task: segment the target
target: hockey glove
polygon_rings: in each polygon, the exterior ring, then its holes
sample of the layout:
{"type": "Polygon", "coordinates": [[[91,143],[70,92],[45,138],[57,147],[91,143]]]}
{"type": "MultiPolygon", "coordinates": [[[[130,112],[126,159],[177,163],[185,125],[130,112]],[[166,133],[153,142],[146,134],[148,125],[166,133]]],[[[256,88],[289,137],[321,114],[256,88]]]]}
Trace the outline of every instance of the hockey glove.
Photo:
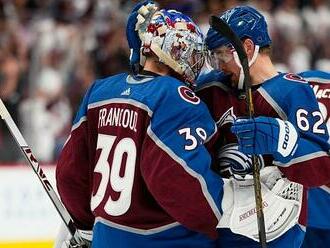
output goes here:
{"type": "Polygon", "coordinates": [[[55,240],[54,248],[88,248],[92,247],[93,230],[77,230],[81,238],[82,242],[78,244],[74,238],[73,238],[64,224],[62,224],[55,240]]]}
{"type": "Polygon", "coordinates": [[[139,37],[138,30],[136,30],[136,25],[138,21],[138,17],[144,6],[148,9],[147,10],[156,8],[154,2],[149,0],[147,0],[138,3],[135,5],[128,17],[126,29],[126,35],[129,47],[131,51],[130,60],[130,64],[133,74],[138,74],[140,67],[140,55],[141,41],[139,37]]]}
{"type": "Polygon", "coordinates": [[[79,244],[72,238],[69,239],[64,241],[62,244],[61,248],[91,248],[92,246],[92,231],[83,231],[79,230],[83,243],[79,244]]]}
{"type": "Polygon", "coordinates": [[[290,122],[281,120],[277,118],[263,117],[258,117],[250,119],[237,119],[230,130],[237,136],[239,145],[239,150],[244,153],[249,154],[269,154],[273,155],[274,159],[284,164],[291,160],[296,149],[299,136],[295,128],[290,122]]]}
{"type": "MultiPolygon", "coordinates": [[[[238,150],[238,144],[229,144],[220,149],[217,158],[217,165],[221,175],[227,171],[237,179],[243,179],[247,175],[252,174],[253,170],[252,155],[247,155],[243,153],[238,150]]],[[[258,157],[258,165],[260,169],[264,167],[264,162],[263,158],[260,154],[258,157]]]]}

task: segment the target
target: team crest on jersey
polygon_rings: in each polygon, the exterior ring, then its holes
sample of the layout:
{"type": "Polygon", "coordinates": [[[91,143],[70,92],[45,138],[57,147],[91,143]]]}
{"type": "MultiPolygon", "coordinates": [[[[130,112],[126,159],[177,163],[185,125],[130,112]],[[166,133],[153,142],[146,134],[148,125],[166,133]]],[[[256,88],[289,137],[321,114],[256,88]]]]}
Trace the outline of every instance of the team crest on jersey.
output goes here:
{"type": "Polygon", "coordinates": [[[179,94],[181,98],[187,102],[191,103],[196,105],[200,103],[200,98],[195,95],[195,94],[192,90],[185,86],[179,86],[178,89],[179,94]]]}
{"type": "Polygon", "coordinates": [[[220,117],[216,123],[218,127],[220,127],[228,123],[234,123],[234,122],[237,118],[235,114],[234,113],[233,107],[230,108],[220,117]]]}
{"type": "Polygon", "coordinates": [[[283,77],[288,80],[302,83],[307,83],[307,81],[298,75],[297,75],[293,73],[288,73],[283,76],[283,77]]]}

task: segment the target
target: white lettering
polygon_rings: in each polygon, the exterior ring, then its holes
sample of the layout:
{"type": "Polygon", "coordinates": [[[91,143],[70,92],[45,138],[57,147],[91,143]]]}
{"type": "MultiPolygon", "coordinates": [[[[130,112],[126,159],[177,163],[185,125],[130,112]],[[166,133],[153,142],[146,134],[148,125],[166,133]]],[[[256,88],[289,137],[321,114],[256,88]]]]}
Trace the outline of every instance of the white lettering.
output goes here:
{"type": "Polygon", "coordinates": [[[135,131],[135,132],[137,131],[136,128],[138,116],[138,113],[134,111],[133,110],[134,114],[134,117],[132,118],[134,118],[132,122],[131,120],[133,119],[130,119],[130,126],[129,124],[130,129],[135,131]]]}
{"type": "Polygon", "coordinates": [[[324,89],[322,94],[322,98],[329,98],[329,95],[330,89],[324,89]]]}
{"type": "Polygon", "coordinates": [[[105,124],[106,126],[111,125],[112,125],[112,113],[113,109],[111,108],[107,116],[107,120],[105,124]]]}
{"type": "Polygon", "coordinates": [[[113,125],[115,126],[119,126],[120,118],[120,109],[114,108],[113,121],[114,121],[113,125]]]}
{"type": "Polygon", "coordinates": [[[286,149],[288,144],[289,138],[289,134],[290,130],[288,125],[286,121],[285,124],[285,132],[284,141],[282,145],[282,148],[285,149],[286,149]]]}
{"type": "Polygon", "coordinates": [[[107,111],[105,108],[101,108],[103,109],[100,109],[99,114],[99,118],[98,127],[104,126],[105,120],[105,118],[107,111]]]}
{"type": "Polygon", "coordinates": [[[103,108],[99,110],[99,115],[98,128],[100,128],[106,126],[115,126],[119,127],[128,128],[135,132],[137,132],[136,126],[137,126],[138,117],[138,113],[135,111],[128,109],[118,108],[114,108],[106,109],[108,108],[103,108]]]}
{"type": "Polygon", "coordinates": [[[313,88],[313,91],[317,99],[326,98],[330,98],[330,89],[319,89],[319,85],[315,85],[311,88],[313,88]]]}
{"type": "Polygon", "coordinates": [[[315,96],[316,94],[317,96],[317,90],[318,92],[319,86],[317,85],[316,85],[312,86],[315,96]]]}
{"type": "Polygon", "coordinates": [[[129,110],[127,109],[125,109],[122,116],[122,126],[125,128],[127,128],[129,124],[129,110]]]}
{"type": "Polygon", "coordinates": [[[119,120],[119,126],[121,126],[122,122],[122,117],[123,109],[120,109],[119,120]]]}

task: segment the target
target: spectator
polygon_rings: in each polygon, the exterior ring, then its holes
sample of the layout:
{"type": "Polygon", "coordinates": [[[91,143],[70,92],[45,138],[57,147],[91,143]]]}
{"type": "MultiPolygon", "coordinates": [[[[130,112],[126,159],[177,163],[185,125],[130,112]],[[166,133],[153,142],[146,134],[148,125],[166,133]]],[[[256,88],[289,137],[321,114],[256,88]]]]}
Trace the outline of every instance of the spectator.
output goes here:
{"type": "MultiPolygon", "coordinates": [[[[127,14],[136,0],[132,1],[124,0],[22,0],[18,1],[0,1],[0,71],[0,96],[17,122],[17,106],[31,102],[40,90],[38,85],[39,77],[49,69],[60,76],[62,87],[61,91],[64,98],[70,98],[70,109],[75,111],[82,94],[88,86],[91,79],[105,76],[128,70],[128,56],[124,33],[124,28],[127,14]]],[[[272,37],[274,50],[282,52],[273,55],[274,61],[281,70],[298,71],[312,69],[330,70],[330,52],[327,44],[330,27],[330,14],[329,1],[323,0],[304,1],[292,0],[275,1],[235,0],[220,1],[216,0],[185,0],[180,2],[172,0],[159,1],[162,7],[174,7],[179,8],[197,20],[204,32],[208,26],[208,17],[210,13],[217,14],[237,4],[253,5],[260,9],[267,19],[272,37]]],[[[19,152],[14,146],[7,129],[0,127],[0,161],[17,161],[19,152]],[[7,150],[9,146],[14,152],[1,152],[3,148],[7,150]]],[[[60,135],[66,136],[67,132],[60,135]]]]}
{"type": "Polygon", "coordinates": [[[21,104],[20,115],[22,122],[22,133],[31,147],[39,161],[48,163],[54,161],[54,152],[57,145],[57,139],[62,130],[70,125],[71,119],[71,110],[67,99],[63,94],[63,82],[60,75],[57,71],[50,68],[47,68],[42,71],[38,77],[34,96],[27,99],[21,104]]]}

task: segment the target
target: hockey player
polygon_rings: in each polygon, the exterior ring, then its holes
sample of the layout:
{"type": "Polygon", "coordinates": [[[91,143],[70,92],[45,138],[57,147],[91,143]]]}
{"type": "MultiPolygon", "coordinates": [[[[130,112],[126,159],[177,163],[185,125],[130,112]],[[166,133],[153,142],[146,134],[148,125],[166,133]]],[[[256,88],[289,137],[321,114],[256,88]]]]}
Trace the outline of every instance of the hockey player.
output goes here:
{"type": "MultiPolygon", "coordinates": [[[[308,190],[308,211],[307,226],[305,238],[303,245],[303,248],[310,248],[327,247],[330,242],[330,183],[327,185],[323,185],[317,188],[312,188],[308,190]]],[[[330,111],[330,74],[322,71],[307,71],[298,74],[310,83],[318,101],[320,109],[324,119],[326,122],[328,130],[330,130],[330,121],[329,117],[330,111]]]]}
{"type": "MultiPolygon", "coordinates": [[[[304,79],[291,73],[278,73],[275,68],[270,58],[271,40],[268,34],[266,21],[259,12],[249,6],[239,6],[225,12],[220,17],[229,24],[234,31],[241,39],[248,56],[253,89],[253,100],[255,112],[255,118],[251,119],[236,118],[247,116],[247,108],[242,90],[244,90],[242,69],[236,52],[231,45],[230,41],[211,28],[209,29],[206,40],[207,45],[211,52],[211,61],[218,70],[206,75],[201,81],[208,82],[200,85],[198,93],[207,104],[218,125],[220,134],[227,133],[226,137],[219,139],[220,147],[225,143],[229,143],[237,140],[239,144],[239,152],[236,148],[236,153],[242,152],[246,154],[268,154],[264,157],[266,166],[275,164],[287,178],[305,186],[303,201],[298,224],[287,231],[279,238],[268,243],[269,247],[300,247],[303,239],[306,222],[306,188],[319,186],[329,182],[330,174],[330,159],[327,153],[329,149],[328,132],[312,90],[304,79]],[[230,129],[235,135],[230,134],[230,129]]],[[[219,244],[229,247],[257,247],[256,242],[241,235],[237,235],[232,232],[234,226],[230,225],[230,229],[220,229],[220,235],[227,238],[219,238],[219,244]]],[[[251,166],[247,163],[239,169],[241,174],[251,172],[251,166]]],[[[238,163],[231,163],[232,171],[235,171],[238,163]]],[[[265,205],[263,211],[268,211],[265,205]]],[[[271,224],[267,224],[266,231],[271,224]]],[[[252,228],[247,225],[246,229],[252,228]]],[[[244,229],[243,234],[248,232],[244,229]]]]}
{"type": "Polygon", "coordinates": [[[136,45],[141,42],[139,49],[146,58],[138,75],[120,74],[95,81],[86,94],[74,121],[70,136],[65,145],[58,162],[56,171],[57,187],[62,200],[79,229],[93,229],[92,247],[139,247],[143,248],[208,247],[215,247],[215,240],[218,236],[216,228],[221,216],[220,205],[223,193],[223,181],[210,169],[211,157],[206,148],[206,144],[212,145],[216,131],[216,125],[205,106],[190,88],[199,73],[204,61],[204,53],[203,38],[198,26],[188,17],[174,10],[157,10],[156,6],[148,1],[137,5],[132,12],[128,20],[128,28],[134,26],[136,31],[128,35],[129,46],[136,52],[136,45]]]}

